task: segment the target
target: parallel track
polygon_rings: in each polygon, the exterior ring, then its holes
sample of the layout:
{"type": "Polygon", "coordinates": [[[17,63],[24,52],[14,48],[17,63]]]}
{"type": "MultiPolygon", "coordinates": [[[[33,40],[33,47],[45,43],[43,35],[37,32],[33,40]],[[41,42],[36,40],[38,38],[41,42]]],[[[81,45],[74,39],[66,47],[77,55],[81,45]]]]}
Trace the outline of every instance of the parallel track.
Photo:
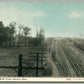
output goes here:
{"type": "Polygon", "coordinates": [[[60,76],[64,77],[68,77],[71,76],[69,69],[65,60],[63,56],[62,57],[62,52],[59,51],[61,51],[59,47],[58,51],[57,48],[55,51],[55,48],[53,54],[52,52],[52,57],[54,62],[57,67],[58,70],[60,74],[60,76]],[[56,53],[58,53],[58,56],[56,56],[56,53]]]}
{"type": "Polygon", "coordinates": [[[66,55],[66,56],[70,63],[76,73],[77,76],[80,77],[84,77],[84,67],[81,65],[83,64],[79,57],[75,56],[74,55],[74,54],[69,48],[62,45],[62,44],[61,42],[61,47],[66,55]]]}

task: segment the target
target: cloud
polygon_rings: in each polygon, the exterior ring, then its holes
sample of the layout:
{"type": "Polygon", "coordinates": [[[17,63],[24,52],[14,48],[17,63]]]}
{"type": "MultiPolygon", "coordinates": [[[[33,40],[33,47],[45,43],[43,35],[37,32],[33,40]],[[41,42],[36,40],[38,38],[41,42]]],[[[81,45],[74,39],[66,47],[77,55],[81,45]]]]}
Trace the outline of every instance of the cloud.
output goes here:
{"type": "Polygon", "coordinates": [[[41,11],[38,11],[34,13],[33,16],[36,17],[36,16],[39,17],[47,17],[48,16],[45,12],[41,11]]]}
{"type": "Polygon", "coordinates": [[[83,14],[81,13],[76,11],[72,11],[68,16],[70,18],[79,18],[83,16],[83,14]]]}
{"type": "MultiPolygon", "coordinates": [[[[33,12],[29,11],[25,10],[27,11],[23,10],[22,10],[18,8],[12,7],[8,8],[4,7],[0,7],[0,21],[2,21],[5,26],[9,25],[11,21],[12,23],[13,21],[17,23],[17,25],[22,24],[25,26],[26,26],[30,27],[32,31],[31,32],[34,37],[36,33],[35,31],[36,31],[35,23],[34,22],[37,17],[37,20],[39,20],[39,19],[47,17],[49,15],[47,13],[41,10],[40,10],[33,12]]],[[[15,33],[18,33],[18,28],[16,25],[16,30],[17,32],[15,33]]]]}
{"type": "Polygon", "coordinates": [[[0,7],[0,20],[4,22],[5,25],[8,25],[10,22],[15,21],[15,22],[25,24],[26,23],[30,24],[28,23],[32,24],[33,20],[34,19],[38,17],[41,17],[39,18],[43,17],[42,18],[44,17],[47,17],[48,16],[45,12],[40,10],[39,12],[39,10],[34,12],[29,11],[25,11],[17,8],[10,8],[0,7]]]}

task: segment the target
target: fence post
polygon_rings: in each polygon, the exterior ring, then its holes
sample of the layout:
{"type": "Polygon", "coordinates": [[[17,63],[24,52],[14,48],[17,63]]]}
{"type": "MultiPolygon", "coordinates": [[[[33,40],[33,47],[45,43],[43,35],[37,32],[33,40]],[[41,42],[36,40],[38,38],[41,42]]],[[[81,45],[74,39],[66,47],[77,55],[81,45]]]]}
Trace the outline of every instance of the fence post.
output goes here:
{"type": "Polygon", "coordinates": [[[36,77],[38,77],[38,65],[39,53],[37,53],[37,59],[36,63],[37,61],[36,72],[36,77]]]}
{"type": "Polygon", "coordinates": [[[20,52],[19,57],[19,65],[18,72],[18,76],[22,76],[22,56],[23,56],[20,52]]]}

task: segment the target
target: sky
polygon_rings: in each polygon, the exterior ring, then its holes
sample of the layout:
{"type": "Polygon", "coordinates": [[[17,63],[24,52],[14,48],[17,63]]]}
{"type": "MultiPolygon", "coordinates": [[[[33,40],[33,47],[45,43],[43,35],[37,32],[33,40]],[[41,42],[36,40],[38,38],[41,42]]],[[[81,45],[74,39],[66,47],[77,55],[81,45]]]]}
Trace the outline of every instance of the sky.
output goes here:
{"type": "MultiPolygon", "coordinates": [[[[31,35],[34,36],[35,36],[36,32],[36,30],[40,30],[38,29],[43,28],[45,31],[45,36],[48,37],[83,37],[84,35],[84,2],[31,2],[23,1],[19,2],[21,1],[15,2],[17,1],[11,2],[12,1],[8,2],[2,2],[4,1],[0,2],[0,21],[4,21],[3,22],[5,26],[9,25],[9,23],[15,21],[18,25],[21,24],[22,24],[29,27],[30,29],[31,27],[31,35]]],[[[18,27],[17,30],[18,32],[18,27]]]]}

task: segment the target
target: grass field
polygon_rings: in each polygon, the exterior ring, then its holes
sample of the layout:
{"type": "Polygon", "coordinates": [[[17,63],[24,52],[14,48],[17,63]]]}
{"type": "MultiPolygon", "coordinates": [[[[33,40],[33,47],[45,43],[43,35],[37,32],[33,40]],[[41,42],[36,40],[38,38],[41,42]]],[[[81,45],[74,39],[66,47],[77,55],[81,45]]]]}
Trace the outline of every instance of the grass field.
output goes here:
{"type": "MultiPolygon", "coordinates": [[[[36,48],[21,47],[17,47],[15,48],[0,48],[0,66],[18,66],[18,56],[21,52],[23,55],[23,66],[30,67],[36,67],[36,57],[37,53],[36,55],[37,51],[40,52],[41,52],[41,50],[36,48]],[[36,53],[34,54],[29,54],[31,53],[36,53]]],[[[44,70],[39,70],[39,76],[48,76],[52,75],[52,71],[47,69],[51,68],[50,67],[49,63],[48,65],[47,57],[46,57],[44,62],[43,65],[45,68],[44,70]]],[[[18,76],[17,71],[19,70],[10,69],[4,68],[6,69],[0,68],[0,76],[18,76]]],[[[36,70],[34,69],[35,70],[29,69],[30,70],[26,69],[23,69],[23,76],[36,76],[36,70]]],[[[41,67],[41,61],[39,61],[39,67],[41,67]]],[[[40,57],[43,55],[39,55],[40,57]]],[[[41,60],[41,58],[38,59],[41,60]]]]}

